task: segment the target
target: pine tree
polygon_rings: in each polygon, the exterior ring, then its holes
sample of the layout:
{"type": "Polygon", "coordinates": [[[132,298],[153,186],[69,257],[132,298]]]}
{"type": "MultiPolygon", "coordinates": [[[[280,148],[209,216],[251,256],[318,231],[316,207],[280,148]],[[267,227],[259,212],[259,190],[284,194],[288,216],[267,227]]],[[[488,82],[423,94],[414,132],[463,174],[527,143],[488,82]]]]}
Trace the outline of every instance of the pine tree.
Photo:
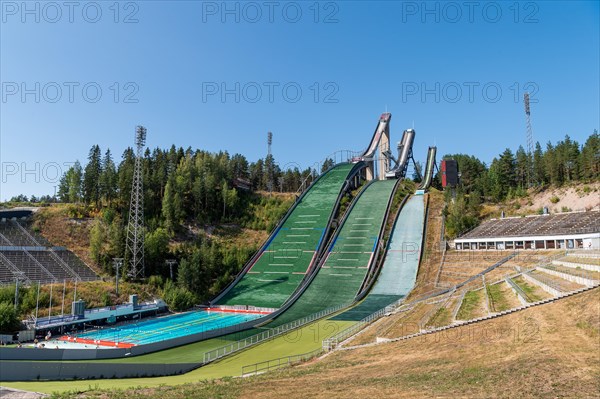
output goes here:
{"type": "Polygon", "coordinates": [[[84,199],[87,204],[91,204],[93,203],[97,206],[99,205],[100,197],[100,179],[102,171],[101,156],[100,146],[94,145],[90,150],[88,158],[88,163],[85,168],[84,172],[83,183],[84,199]]]}
{"type": "Polygon", "coordinates": [[[119,203],[123,210],[128,209],[131,193],[135,163],[135,156],[132,148],[128,147],[123,153],[121,162],[118,169],[118,181],[119,203]]]}
{"type": "Polygon", "coordinates": [[[69,202],[73,203],[78,202],[81,198],[82,175],[81,166],[77,160],[74,165],[68,169],[66,173],[61,177],[57,194],[61,202],[69,202]]]}
{"type": "Polygon", "coordinates": [[[333,167],[335,163],[334,163],[333,159],[329,158],[327,158],[323,163],[322,167],[321,168],[321,173],[323,173],[332,167],[333,167]]]}
{"type": "Polygon", "coordinates": [[[528,176],[529,166],[529,161],[528,156],[523,147],[520,145],[516,153],[515,166],[515,181],[516,185],[522,189],[527,187],[528,176]]]}
{"type": "Polygon", "coordinates": [[[109,148],[105,153],[104,157],[102,161],[102,172],[100,180],[101,192],[101,196],[107,203],[110,206],[116,195],[117,185],[117,173],[115,165],[109,148]]]}
{"type": "Polygon", "coordinates": [[[597,130],[594,130],[593,134],[587,139],[581,151],[579,158],[579,167],[581,171],[581,177],[586,180],[596,180],[600,179],[600,136],[597,130]]]}
{"type": "Polygon", "coordinates": [[[533,156],[533,169],[534,181],[539,185],[547,183],[546,171],[545,170],[543,160],[544,155],[541,146],[539,142],[536,142],[535,150],[533,156]]]}
{"type": "Polygon", "coordinates": [[[165,226],[169,232],[173,232],[175,230],[177,223],[175,214],[174,193],[173,184],[173,179],[169,178],[166,185],[162,203],[162,217],[164,221],[165,226]]]}

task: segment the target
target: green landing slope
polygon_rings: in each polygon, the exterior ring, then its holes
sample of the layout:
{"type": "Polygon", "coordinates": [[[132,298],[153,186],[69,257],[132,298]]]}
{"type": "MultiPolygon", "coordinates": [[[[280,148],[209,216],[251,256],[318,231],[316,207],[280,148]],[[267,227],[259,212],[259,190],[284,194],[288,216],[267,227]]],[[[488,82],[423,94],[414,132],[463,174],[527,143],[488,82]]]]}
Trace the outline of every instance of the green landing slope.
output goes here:
{"type": "Polygon", "coordinates": [[[280,228],[271,239],[266,248],[254,264],[237,284],[215,303],[219,305],[246,305],[267,308],[279,308],[297,288],[317,254],[318,249],[329,227],[328,223],[345,182],[354,168],[355,164],[345,163],[333,168],[318,180],[298,203],[280,228]]]}
{"type": "Polygon", "coordinates": [[[414,195],[409,199],[400,212],[394,226],[380,275],[369,295],[357,306],[332,318],[332,320],[358,321],[396,301],[407,295],[413,288],[416,280],[423,238],[425,207],[425,199],[423,195],[414,195]]]}
{"type": "Polygon", "coordinates": [[[374,181],[365,188],[350,211],[323,265],[308,288],[290,308],[267,326],[271,327],[289,322],[334,306],[352,302],[357,294],[364,280],[378,244],[378,238],[381,227],[384,222],[387,207],[397,181],[393,180],[374,181]]]}

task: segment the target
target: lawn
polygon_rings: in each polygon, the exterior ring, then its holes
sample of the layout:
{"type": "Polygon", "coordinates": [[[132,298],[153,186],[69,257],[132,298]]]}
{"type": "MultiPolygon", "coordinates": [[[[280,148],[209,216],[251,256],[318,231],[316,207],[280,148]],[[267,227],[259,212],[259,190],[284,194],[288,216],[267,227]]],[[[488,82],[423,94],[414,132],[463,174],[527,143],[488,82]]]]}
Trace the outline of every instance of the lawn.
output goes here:
{"type": "Polygon", "coordinates": [[[456,319],[461,320],[468,320],[476,317],[476,313],[480,305],[482,299],[483,293],[480,289],[477,291],[470,291],[465,294],[463,301],[457,314],[456,319]]]}
{"type": "MultiPolygon", "coordinates": [[[[46,393],[70,391],[86,391],[92,389],[130,388],[142,386],[147,387],[157,387],[161,385],[177,385],[230,376],[239,376],[243,366],[281,357],[306,353],[322,347],[322,341],[345,328],[349,327],[354,322],[322,320],[266,342],[183,375],[165,377],[107,380],[55,381],[31,382],[2,382],[3,386],[25,390],[46,393]]],[[[155,362],[161,362],[161,352],[152,355],[155,362]]],[[[177,349],[188,350],[193,344],[177,349]]],[[[199,343],[195,350],[200,351],[201,343],[199,343]]]]}

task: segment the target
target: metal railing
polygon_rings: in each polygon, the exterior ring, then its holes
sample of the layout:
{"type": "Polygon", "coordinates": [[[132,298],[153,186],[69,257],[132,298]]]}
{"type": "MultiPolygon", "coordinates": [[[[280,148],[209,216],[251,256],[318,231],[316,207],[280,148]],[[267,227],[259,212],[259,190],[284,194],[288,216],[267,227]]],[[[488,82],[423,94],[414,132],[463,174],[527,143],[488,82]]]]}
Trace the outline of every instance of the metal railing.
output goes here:
{"type": "Polygon", "coordinates": [[[506,277],[505,280],[512,287],[526,302],[530,303],[534,302],[533,301],[526,293],[517,283],[513,281],[511,277],[506,277]]]}
{"type": "MultiPolygon", "coordinates": [[[[354,324],[332,336],[322,341],[322,349],[325,351],[330,351],[343,341],[354,335],[361,330],[367,325],[378,319],[384,315],[398,309],[397,308],[404,302],[405,298],[400,298],[400,299],[389,305],[373,313],[354,324]]],[[[428,298],[424,298],[418,301],[422,301],[428,298]]]]}
{"type": "Polygon", "coordinates": [[[441,308],[445,308],[454,297],[454,293],[457,291],[455,286],[451,291],[442,295],[446,295],[446,298],[440,298],[440,300],[435,303],[436,305],[426,312],[424,316],[419,320],[419,326],[423,326],[427,327],[437,313],[441,308]]]}
{"type": "Polygon", "coordinates": [[[600,275],[598,274],[599,272],[586,269],[582,268],[571,268],[561,265],[557,266],[552,264],[547,264],[549,265],[540,266],[541,270],[545,269],[566,275],[585,279],[594,280],[599,280],[600,275]]]}
{"type": "Polygon", "coordinates": [[[324,351],[320,348],[309,352],[296,355],[287,356],[243,366],[241,372],[241,376],[244,377],[255,375],[279,368],[292,366],[292,365],[306,361],[318,356],[324,351]]]}
{"type": "Polygon", "coordinates": [[[65,271],[73,276],[75,280],[83,281],[80,275],[66,262],[50,247],[49,249],[48,247],[48,253],[49,251],[51,257],[56,261],[58,265],[62,267],[65,271]]]}
{"type": "Polygon", "coordinates": [[[23,248],[23,253],[31,259],[39,268],[41,270],[47,274],[50,278],[50,280],[47,280],[52,283],[60,280],[55,276],[44,266],[27,250],[23,248]]]}
{"type": "Polygon", "coordinates": [[[557,281],[549,277],[547,277],[543,276],[543,273],[538,271],[534,275],[530,272],[526,273],[523,274],[525,274],[533,279],[533,280],[541,282],[541,283],[546,285],[555,290],[561,292],[567,292],[568,290],[562,285],[557,281]]]}
{"type": "Polygon", "coordinates": [[[400,305],[413,306],[419,303],[427,300],[435,296],[440,296],[451,292],[455,292],[458,288],[465,287],[467,284],[485,273],[490,271],[514,257],[516,254],[515,252],[494,265],[488,268],[483,272],[478,274],[463,282],[441,291],[435,291],[417,300],[411,302],[407,304],[403,304],[405,298],[402,298],[386,307],[375,312],[353,325],[333,336],[323,341],[323,350],[329,351],[336,347],[341,342],[354,335],[361,330],[367,325],[386,314],[396,310],[400,305]]]}
{"type": "Polygon", "coordinates": [[[325,157],[322,161],[317,161],[307,168],[310,169],[311,173],[303,179],[298,189],[295,194],[298,196],[308,189],[317,178],[317,177],[326,172],[321,169],[326,162],[331,160],[333,162],[332,166],[342,163],[346,162],[350,162],[357,158],[362,152],[350,150],[339,150],[325,157]]]}
{"type": "MultiPolygon", "coordinates": [[[[467,291],[468,284],[472,282],[479,277],[503,264],[517,255],[517,252],[515,252],[478,274],[461,283],[455,285],[442,291],[435,291],[417,300],[412,301],[408,303],[403,303],[405,298],[403,298],[388,306],[375,312],[353,325],[341,331],[337,334],[323,341],[322,346],[324,351],[330,351],[336,347],[339,343],[344,341],[363,329],[367,325],[386,314],[394,311],[399,311],[404,307],[412,308],[417,304],[436,296],[441,296],[450,292],[453,293],[459,288],[465,288],[460,298],[463,298],[467,291]]],[[[504,276],[501,280],[505,280],[519,292],[526,301],[532,302],[525,292],[511,279],[522,274],[530,272],[534,270],[539,266],[546,264],[556,258],[564,255],[558,254],[543,259],[536,266],[529,268],[511,276],[504,276]]],[[[454,312],[453,320],[454,319],[460,307],[461,299],[454,312]]],[[[492,285],[500,281],[500,280],[489,284],[492,285]]]]}
{"type": "Polygon", "coordinates": [[[351,306],[351,303],[345,303],[334,307],[323,310],[305,317],[282,325],[274,328],[269,329],[257,334],[235,342],[204,353],[203,365],[209,363],[234,353],[271,339],[298,328],[306,325],[331,314],[335,313],[344,308],[351,306]]]}

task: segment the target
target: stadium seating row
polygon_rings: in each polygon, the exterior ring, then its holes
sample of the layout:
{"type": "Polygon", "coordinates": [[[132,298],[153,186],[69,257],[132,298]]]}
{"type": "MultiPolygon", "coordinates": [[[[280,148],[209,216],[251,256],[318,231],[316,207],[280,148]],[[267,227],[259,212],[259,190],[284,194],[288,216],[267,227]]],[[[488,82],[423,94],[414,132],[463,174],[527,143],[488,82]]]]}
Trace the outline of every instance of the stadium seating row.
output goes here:
{"type": "Polygon", "coordinates": [[[589,211],[591,212],[568,213],[516,218],[493,219],[483,223],[479,226],[459,238],[471,238],[507,237],[528,236],[541,236],[570,234],[591,233],[600,231],[600,211],[589,211]]]}

